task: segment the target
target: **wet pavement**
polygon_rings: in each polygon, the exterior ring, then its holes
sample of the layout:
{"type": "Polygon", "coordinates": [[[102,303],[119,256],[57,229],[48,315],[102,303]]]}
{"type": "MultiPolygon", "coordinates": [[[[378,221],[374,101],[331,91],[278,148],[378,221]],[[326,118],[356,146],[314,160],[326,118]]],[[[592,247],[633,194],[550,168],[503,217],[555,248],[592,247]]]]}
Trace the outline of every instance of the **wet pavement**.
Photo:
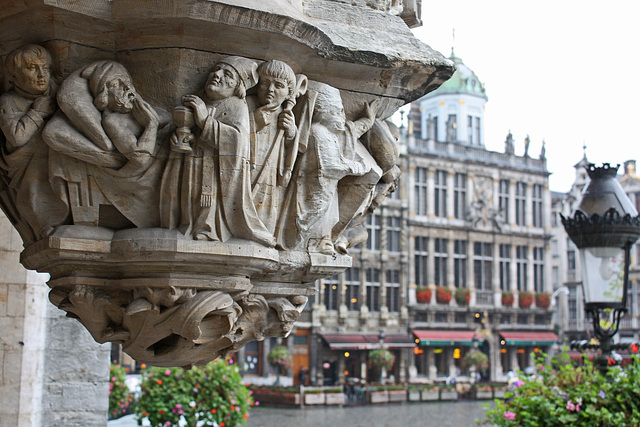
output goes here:
{"type": "MultiPolygon", "coordinates": [[[[430,402],[372,405],[339,407],[335,406],[292,408],[256,407],[251,409],[247,427],[296,427],[300,426],[311,427],[394,427],[398,426],[443,427],[466,427],[477,426],[474,420],[483,418],[485,412],[483,406],[487,402],[477,401],[457,401],[455,402],[430,402]]],[[[134,427],[138,425],[132,415],[108,422],[108,427],[134,427]]]]}
{"type": "Polygon", "coordinates": [[[286,427],[303,426],[320,427],[324,426],[337,427],[390,427],[401,426],[466,427],[477,426],[475,420],[484,417],[485,411],[483,405],[487,402],[471,401],[459,401],[455,402],[432,402],[372,405],[349,407],[336,407],[326,406],[320,407],[286,408],[253,407],[246,427],[286,427]]]}

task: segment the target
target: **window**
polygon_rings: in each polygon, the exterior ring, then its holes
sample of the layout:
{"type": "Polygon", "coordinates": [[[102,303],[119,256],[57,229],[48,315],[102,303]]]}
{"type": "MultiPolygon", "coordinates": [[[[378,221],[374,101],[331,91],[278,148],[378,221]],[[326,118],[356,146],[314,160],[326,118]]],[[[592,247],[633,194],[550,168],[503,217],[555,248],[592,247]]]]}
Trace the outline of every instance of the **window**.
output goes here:
{"type": "Polygon", "coordinates": [[[552,274],[553,288],[554,290],[559,288],[560,284],[560,274],[559,267],[557,266],[553,266],[552,270],[552,274]]]}
{"type": "Polygon", "coordinates": [[[571,249],[570,248],[567,252],[567,270],[575,272],[576,268],[576,263],[575,250],[571,249]]]}
{"type": "Polygon", "coordinates": [[[428,172],[426,168],[417,167],[415,173],[415,211],[416,215],[424,216],[427,215],[427,209],[428,185],[427,180],[428,172]]]}
{"type": "Polygon", "coordinates": [[[367,245],[367,249],[374,251],[380,251],[381,229],[381,216],[377,214],[367,215],[367,226],[368,236],[367,245]]]}
{"type": "Polygon", "coordinates": [[[559,255],[559,243],[557,239],[553,239],[552,241],[551,239],[552,254],[554,258],[558,257],[559,255]]]}
{"type": "Polygon", "coordinates": [[[543,203],[542,194],[542,186],[538,184],[534,184],[532,190],[532,221],[534,227],[543,227],[543,216],[542,201],[543,203]]]}
{"type": "Polygon", "coordinates": [[[424,237],[417,236],[415,239],[415,250],[414,254],[415,258],[415,282],[417,286],[426,287],[428,284],[427,272],[428,250],[428,238],[424,237]]]}
{"type": "Polygon", "coordinates": [[[399,312],[400,308],[400,270],[389,270],[386,272],[387,302],[386,300],[387,306],[390,312],[399,312]]]}
{"type": "Polygon", "coordinates": [[[492,264],[493,258],[492,251],[493,245],[490,243],[474,242],[474,274],[475,286],[477,290],[492,290],[492,264]]]}
{"type": "Polygon", "coordinates": [[[499,250],[500,286],[501,290],[506,291],[510,291],[511,288],[510,283],[510,274],[511,254],[510,256],[511,249],[511,245],[505,244],[501,244],[499,250]]]}
{"type": "Polygon", "coordinates": [[[518,291],[527,291],[527,246],[516,246],[516,269],[517,287],[518,291]]]}
{"type": "Polygon", "coordinates": [[[379,299],[380,291],[380,273],[378,269],[370,268],[366,270],[366,279],[365,283],[366,287],[366,304],[370,311],[380,311],[380,297],[379,299]]]}
{"type": "Polygon", "coordinates": [[[446,239],[436,238],[434,242],[435,245],[434,250],[434,256],[435,284],[438,286],[447,286],[447,261],[448,255],[447,250],[448,240],[446,239]]]}
{"type": "Polygon", "coordinates": [[[245,353],[244,374],[251,375],[260,375],[260,343],[257,341],[251,341],[245,345],[245,353]]]}
{"type": "Polygon", "coordinates": [[[481,137],[481,118],[479,117],[475,117],[474,124],[475,124],[474,129],[475,138],[475,142],[478,146],[482,144],[481,137]]]}
{"type": "Polygon", "coordinates": [[[447,172],[442,170],[436,170],[434,178],[434,212],[435,216],[440,217],[446,217],[447,215],[446,203],[447,191],[446,184],[447,176],[447,172]]]}
{"type": "Polygon", "coordinates": [[[360,297],[359,293],[360,287],[360,272],[359,268],[351,268],[345,271],[345,301],[347,308],[351,311],[355,311],[359,310],[360,306],[360,297]]]}
{"type": "Polygon", "coordinates": [[[499,207],[503,220],[508,224],[510,219],[509,212],[509,187],[510,185],[509,180],[501,179],[499,183],[499,207]]]}
{"type": "Polygon", "coordinates": [[[458,219],[466,219],[466,192],[467,174],[457,173],[454,176],[454,217],[458,219]]]}
{"type": "Polygon", "coordinates": [[[447,126],[447,139],[446,137],[447,142],[457,142],[457,115],[455,114],[450,114],[448,115],[447,126]]]}
{"type": "Polygon", "coordinates": [[[467,285],[466,281],[467,273],[466,274],[467,266],[467,242],[463,240],[454,240],[454,255],[453,253],[454,260],[454,284],[456,288],[465,288],[467,285]]]}
{"type": "Polygon", "coordinates": [[[469,115],[467,117],[468,127],[467,125],[468,143],[471,145],[475,144],[474,143],[473,121],[473,117],[469,115]]]}
{"type": "Polygon", "coordinates": [[[397,217],[387,217],[387,251],[396,253],[400,252],[401,225],[401,218],[397,217]]]}
{"type": "Polygon", "coordinates": [[[339,282],[337,275],[324,280],[323,283],[324,297],[323,301],[325,306],[327,310],[338,310],[338,304],[339,282]]]}
{"type": "Polygon", "coordinates": [[[533,258],[534,288],[535,292],[544,292],[544,247],[535,247],[533,250],[533,258]]]}
{"type": "Polygon", "coordinates": [[[515,202],[516,206],[516,210],[515,214],[516,216],[515,221],[517,225],[524,226],[525,224],[526,198],[526,184],[522,182],[518,182],[516,185],[515,202]]]}

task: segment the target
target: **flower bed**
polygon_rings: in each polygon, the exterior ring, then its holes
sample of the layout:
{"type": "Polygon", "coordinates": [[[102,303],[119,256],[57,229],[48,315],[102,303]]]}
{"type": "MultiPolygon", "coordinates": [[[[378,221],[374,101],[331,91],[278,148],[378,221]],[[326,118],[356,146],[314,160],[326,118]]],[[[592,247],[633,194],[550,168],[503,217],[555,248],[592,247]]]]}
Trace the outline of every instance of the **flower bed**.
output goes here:
{"type": "Polygon", "coordinates": [[[325,400],[326,405],[344,405],[346,402],[346,396],[341,388],[337,388],[333,389],[324,389],[325,400]]]}
{"type": "Polygon", "coordinates": [[[407,399],[407,393],[404,387],[405,386],[389,386],[388,389],[388,396],[389,402],[397,402],[406,401],[407,399]]]}
{"type": "Polygon", "coordinates": [[[304,389],[304,403],[307,405],[318,405],[325,404],[325,395],[322,389],[304,389]]]}
{"type": "Polygon", "coordinates": [[[262,404],[282,406],[299,406],[301,401],[299,389],[294,387],[252,387],[253,398],[262,404]]]}
{"type": "Polygon", "coordinates": [[[371,387],[369,390],[369,403],[385,403],[389,402],[389,396],[388,391],[383,387],[371,387]]]}
{"type": "Polygon", "coordinates": [[[458,398],[458,394],[455,388],[455,386],[451,385],[443,385],[441,386],[440,387],[440,400],[457,400],[458,398]]]}

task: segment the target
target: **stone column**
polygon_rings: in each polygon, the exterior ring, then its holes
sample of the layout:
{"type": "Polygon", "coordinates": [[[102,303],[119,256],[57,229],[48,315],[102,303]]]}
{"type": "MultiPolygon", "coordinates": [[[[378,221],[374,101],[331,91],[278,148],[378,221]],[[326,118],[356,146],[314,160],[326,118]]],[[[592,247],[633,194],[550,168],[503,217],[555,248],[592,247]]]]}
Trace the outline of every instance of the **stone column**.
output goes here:
{"type": "Polygon", "coordinates": [[[27,270],[19,263],[22,241],[5,216],[0,213],[0,343],[0,420],[0,426],[30,427],[105,426],[107,418],[110,345],[98,345],[84,327],[76,320],[65,317],[65,313],[48,302],[47,275],[27,270]]]}

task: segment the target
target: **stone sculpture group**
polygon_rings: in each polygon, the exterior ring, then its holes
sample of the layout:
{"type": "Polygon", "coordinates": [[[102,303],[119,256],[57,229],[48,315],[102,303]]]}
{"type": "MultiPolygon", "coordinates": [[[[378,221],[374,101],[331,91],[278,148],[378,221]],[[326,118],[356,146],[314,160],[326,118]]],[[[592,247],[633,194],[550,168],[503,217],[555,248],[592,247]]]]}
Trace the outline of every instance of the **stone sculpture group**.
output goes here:
{"type": "Polygon", "coordinates": [[[363,103],[360,119],[347,121],[339,89],[296,75],[290,66],[279,60],[261,62],[238,56],[223,57],[214,63],[201,93],[183,95],[172,112],[151,104],[135,89],[135,81],[122,63],[107,59],[90,62],[69,74],[57,86],[52,76],[52,55],[41,45],[26,45],[8,54],[4,65],[12,88],[0,96],[1,155],[0,160],[0,204],[25,242],[24,260],[52,238],[74,237],[109,242],[109,250],[99,260],[125,266],[117,256],[118,232],[129,233],[125,246],[142,245],[141,241],[165,241],[170,232],[176,242],[201,241],[214,256],[213,279],[201,283],[167,269],[163,280],[151,280],[152,271],[137,282],[135,273],[120,273],[98,280],[99,274],[74,274],[77,263],[86,265],[87,255],[52,273],[50,297],[53,303],[81,321],[98,342],[119,341],[134,358],[160,366],[206,363],[217,355],[236,350],[250,340],[287,335],[306,303],[309,292],[288,293],[272,283],[310,282],[315,267],[320,277],[349,265],[330,267],[331,262],[368,238],[363,220],[395,187],[399,176],[397,143],[398,131],[390,121],[377,119],[378,101],[363,103]],[[227,271],[233,250],[251,248],[262,256],[236,271],[227,271]],[[253,292],[262,285],[263,294],[253,292]]]}

